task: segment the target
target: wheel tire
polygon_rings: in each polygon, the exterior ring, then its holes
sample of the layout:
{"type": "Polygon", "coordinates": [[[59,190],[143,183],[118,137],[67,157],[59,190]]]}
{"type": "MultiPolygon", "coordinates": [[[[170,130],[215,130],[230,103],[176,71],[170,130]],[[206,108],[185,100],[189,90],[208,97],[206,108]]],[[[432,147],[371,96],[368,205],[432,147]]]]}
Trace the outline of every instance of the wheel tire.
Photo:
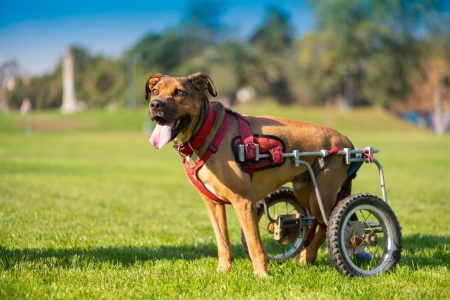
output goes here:
{"type": "MultiPolygon", "coordinates": [[[[342,200],[333,211],[328,222],[327,237],[328,249],[329,255],[333,264],[337,270],[348,276],[353,277],[357,276],[362,277],[369,277],[378,275],[382,273],[390,271],[396,266],[400,259],[402,246],[401,230],[397,218],[391,208],[382,199],[370,194],[355,194],[347,197],[342,200]],[[363,269],[356,265],[350,256],[345,244],[345,235],[349,228],[356,227],[349,222],[354,222],[353,216],[359,211],[366,211],[371,212],[367,218],[372,216],[379,222],[377,227],[382,227],[384,249],[381,254],[380,258],[381,262],[372,269],[363,269]]],[[[364,233],[368,227],[362,222],[364,225],[364,233]]],[[[364,244],[361,242],[359,247],[364,244]]],[[[376,229],[368,229],[373,231],[376,229]]],[[[365,244],[369,248],[369,244],[365,244]]],[[[375,241],[375,248],[377,243],[375,241]]]]}
{"type": "MultiPolygon", "coordinates": [[[[288,203],[293,206],[299,211],[305,212],[304,208],[302,208],[296,199],[293,189],[285,187],[283,187],[266,196],[264,200],[269,207],[277,202],[281,202],[286,199],[288,203]]],[[[257,220],[259,225],[261,218],[264,214],[264,205],[263,201],[259,201],[256,205],[257,220]]],[[[272,261],[283,261],[296,256],[300,251],[303,247],[299,247],[296,251],[287,257],[282,259],[276,259],[272,258],[266,253],[267,257],[272,261]]],[[[241,228],[241,240],[243,248],[248,258],[250,258],[247,244],[243,230],[241,228]]]]}

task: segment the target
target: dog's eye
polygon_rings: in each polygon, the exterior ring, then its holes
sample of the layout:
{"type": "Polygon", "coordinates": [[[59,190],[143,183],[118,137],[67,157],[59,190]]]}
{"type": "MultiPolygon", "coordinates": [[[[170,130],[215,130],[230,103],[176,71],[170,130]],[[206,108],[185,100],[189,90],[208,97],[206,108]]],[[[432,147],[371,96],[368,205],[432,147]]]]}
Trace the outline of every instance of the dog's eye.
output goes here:
{"type": "Polygon", "coordinates": [[[158,94],[158,89],[154,88],[156,89],[152,89],[152,91],[151,91],[153,96],[157,96],[158,94]]]}
{"type": "Polygon", "coordinates": [[[186,94],[183,90],[177,89],[174,91],[174,96],[177,97],[182,97],[186,95],[186,94]]]}

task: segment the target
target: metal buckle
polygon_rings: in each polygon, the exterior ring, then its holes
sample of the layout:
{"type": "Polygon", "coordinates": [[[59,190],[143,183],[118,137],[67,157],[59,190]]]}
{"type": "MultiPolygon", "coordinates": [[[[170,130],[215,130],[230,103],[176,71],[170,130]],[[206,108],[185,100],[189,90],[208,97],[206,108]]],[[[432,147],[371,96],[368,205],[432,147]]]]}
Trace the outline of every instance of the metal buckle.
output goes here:
{"type": "Polygon", "coordinates": [[[250,144],[238,144],[238,161],[243,162],[247,161],[248,160],[255,161],[259,161],[260,157],[261,158],[259,150],[259,144],[255,143],[251,143],[255,148],[254,147],[255,157],[252,159],[248,159],[247,156],[247,148],[246,146],[250,144]]]}
{"type": "MultiPolygon", "coordinates": [[[[188,141],[185,145],[186,145],[192,150],[192,154],[190,156],[193,160],[197,160],[199,156],[197,149],[196,151],[188,141]]],[[[178,144],[174,144],[173,147],[179,154],[179,155],[184,158],[189,156],[187,155],[186,155],[180,151],[181,147],[185,144],[184,143],[180,143],[178,144]]]]}
{"type": "Polygon", "coordinates": [[[194,153],[198,152],[191,146],[190,142],[187,142],[187,144],[189,147],[193,152],[194,153]]]}
{"type": "Polygon", "coordinates": [[[174,143],[173,146],[173,148],[177,151],[180,156],[184,158],[185,157],[187,156],[185,155],[181,152],[180,153],[181,146],[182,148],[182,144],[181,143],[177,144],[174,143]]]}

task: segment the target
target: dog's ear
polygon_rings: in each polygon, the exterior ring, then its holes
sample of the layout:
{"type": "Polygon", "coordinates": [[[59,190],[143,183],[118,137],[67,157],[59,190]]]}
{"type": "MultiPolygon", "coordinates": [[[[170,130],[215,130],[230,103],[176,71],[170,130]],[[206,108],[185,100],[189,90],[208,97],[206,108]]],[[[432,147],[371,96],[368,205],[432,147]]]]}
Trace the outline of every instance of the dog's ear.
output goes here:
{"type": "Polygon", "coordinates": [[[188,75],[188,79],[197,90],[204,91],[208,90],[210,94],[214,97],[217,96],[217,92],[215,86],[213,82],[209,76],[201,72],[200,72],[188,75]]]}
{"type": "Polygon", "coordinates": [[[160,73],[156,73],[148,78],[146,82],[146,85],[145,89],[146,93],[145,98],[147,100],[149,100],[149,96],[151,92],[151,89],[158,83],[161,78],[166,76],[168,76],[160,73]]]}

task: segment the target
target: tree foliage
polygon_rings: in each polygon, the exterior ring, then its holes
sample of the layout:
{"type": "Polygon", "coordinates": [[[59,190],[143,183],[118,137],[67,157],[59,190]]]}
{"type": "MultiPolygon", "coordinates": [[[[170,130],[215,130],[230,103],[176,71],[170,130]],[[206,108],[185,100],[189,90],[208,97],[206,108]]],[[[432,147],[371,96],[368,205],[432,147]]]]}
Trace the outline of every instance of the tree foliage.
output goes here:
{"type": "MultiPolygon", "coordinates": [[[[129,98],[137,95],[138,101],[142,96],[142,84],[149,75],[156,72],[179,75],[200,71],[207,72],[213,77],[220,95],[234,101],[239,90],[244,87],[252,87],[258,98],[271,98],[282,104],[297,102],[314,104],[335,103],[343,102],[347,106],[370,103],[389,107],[394,103],[411,103],[412,95],[425,95],[414,90],[430,77],[438,62],[449,63],[450,35],[450,4],[443,0],[388,0],[384,1],[368,0],[332,0],[310,1],[315,17],[316,28],[299,38],[295,37],[289,14],[277,7],[268,8],[264,19],[247,40],[231,38],[226,36],[227,28],[220,22],[226,2],[219,0],[189,0],[187,13],[179,25],[161,32],[149,32],[123,53],[121,59],[114,59],[92,55],[82,48],[74,47],[76,96],[92,107],[100,107],[112,102],[125,104],[129,98]]],[[[60,62],[52,73],[28,79],[16,79],[16,88],[6,94],[11,106],[18,106],[24,97],[29,97],[36,108],[59,107],[62,96],[62,63],[60,62]]]]}
{"type": "MultiPolygon", "coordinates": [[[[449,6],[443,1],[435,1],[415,0],[411,1],[391,0],[387,1],[363,0],[326,0],[312,3],[315,8],[318,30],[307,36],[300,42],[299,61],[306,73],[313,72],[314,76],[309,77],[305,76],[316,90],[321,82],[325,83],[323,89],[318,89],[317,96],[323,101],[333,99],[340,95],[345,97],[348,102],[362,103],[366,101],[386,106],[396,99],[404,97],[411,89],[412,83],[422,68],[420,62],[425,53],[422,52],[424,41],[432,37],[436,30],[436,20],[440,20],[441,24],[448,24],[449,6]]],[[[447,26],[447,33],[443,30],[438,31],[442,38],[450,38],[447,26]]]]}

